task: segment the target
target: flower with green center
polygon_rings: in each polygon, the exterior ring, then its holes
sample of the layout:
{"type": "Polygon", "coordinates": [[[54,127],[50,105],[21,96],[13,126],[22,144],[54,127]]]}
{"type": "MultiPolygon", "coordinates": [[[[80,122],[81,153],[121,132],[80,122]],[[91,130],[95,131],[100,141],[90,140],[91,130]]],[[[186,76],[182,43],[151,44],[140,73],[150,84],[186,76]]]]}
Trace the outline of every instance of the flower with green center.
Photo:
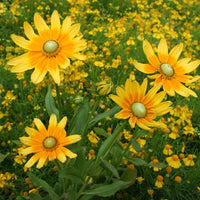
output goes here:
{"type": "Polygon", "coordinates": [[[25,167],[29,168],[33,165],[39,160],[39,161],[36,167],[39,168],[43,167],[44,163],[49,160],[50,161],[57,159],[62,162],[66,162],[66,156],[70,158],[74,158],[78,155],[65,148],[64,146],[72,144],[77,142],[81,139],[81,135],[74,135],[66,136],[65,126],[66,126],[67,121],[67,117],[64,117],[57,125],[57,119],[55,114],[52,114],[50,117],[48,129],[46,129],[42,122],[38,119],[36,118],[35,117],[34,122],[38,130],[33,129],[35,128],[26,127],[25,130],[29,137],[22,137],[21,136],[20,141],[27,146],[29,147],[26,148],[21,150],[20,153],[26,155],[34,153],[34,154],[26,164],[25,167]]]}
{"type": "Polygon", "coordinates": [[[22,55],[12,59],[7,64],[12,65],[11,72],[18,73],[35,68],[34,72],[32,73],[31,78],[32,82],[36,84],[43,80],[48,71],[59,86],[60,82],[60,68],[66,69],[65,68],[70,65],[70,58],[75,59],[85,60],[86,57],[79,52],[82,51],[86,48],[86,42],[82,38],[80,34],[80,24],[72,24],[70,17],[66,17],[61,26],[59,15],[57,11],[54,11],[51,16],[51,27],[47,26],[47,25],[43,18],[37,13],[35,13],[34,18],[34,23],[37,30],[39,34],[35,34],[34,30],[28,22],[24,22],[24,30],[25,34],[29,40],[17,35],[13,34],[11,36],[12,40],[19,46],[29,51],[22,55]]]}
{"type": "Polygon", "coordinates": [[[143,64],[136,61],[134,62],[134,66],[140,71],[149,74],[154,74],[148,77],[154,79],[156,84],[162,83],[163,88],[167,93],[168,95],[173,96],[175,95],[175,92],[182,96],[187,97],[190,95],[197,97],[196,93],[190,89],[186,87],[181,83],[191,83],[197,81],[200,77],[200,76],[192,76],[186,74],[195,70],[200,64],[200,60],[190,62],[191,58],[185,58],[178,60],[179,57],[183,49],[183,43],[177,45],[168,53],[167,43],[165,39],[161,39],[161,40],[158,46],[158,57],[156,56],[152,47],[150,43],[146,40],[144,40],[143,45],[143,49],[146,56],[150,64],[143,64]]]}
{"type": "Polygon", "coordinates": [[[172,108],[169,106],[173,103],[169,101],[163,102],[162,101],[165,96],[166,92],[162,91],[162,92],[157,93],[161,86],[162,85],[157,85],[150,89],[146,95],[147,85],[148,83],[146,78],[140,86],[137,81],[132,81],[131,79],[127,79],[124,88],[120,87],[117,87],[116,90],[117,95],[110,95],[110,98],[122,108],[122,109],[119,113],[115,114],[115,118],[122,119],[129,119],[129,123],[132,128],[134,128],[136,123],[140,128],[147,130],[150,130],[150,127],[166,127],[163,123],[155,121],[156,116],[161,116],[165,114],[171,110],[172,108]]]}

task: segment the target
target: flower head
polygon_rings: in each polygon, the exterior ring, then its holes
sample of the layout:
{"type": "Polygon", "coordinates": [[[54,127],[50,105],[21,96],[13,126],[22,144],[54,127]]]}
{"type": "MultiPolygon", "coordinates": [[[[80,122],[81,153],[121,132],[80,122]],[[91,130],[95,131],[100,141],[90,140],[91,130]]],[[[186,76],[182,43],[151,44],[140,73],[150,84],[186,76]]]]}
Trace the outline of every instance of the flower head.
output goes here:
{"type": "Polygon", "coordinates": [[[195,164],[193,160],[193,156],[194,155],[190,154],[185,158],[183,158],[183,161],[186,166],[194,166],[195,164]]]}
{"type": "Polygon", "coordinates": [[[154,121],[154,119],[158,116],[165,114],[171,110],[171,107],[168,107],[173,103],[169,101],[163,102],[161,102],[165,96],[165,92],[164,91],[157,93],[160,88],[160,85],[155,86],[149,90],[147,94],[145,94],[147,89],[147,85],[148,83],[146,78],[141,85],[136,81],[132,81],[128,78],[126,82],[124,88],[120,87],[117,87],[116,91],[117,95],[110,95],[110,98],[118,104],[122,109],[119,113],[115,114],[115,118],[122,119],[128,119],[129,117],[129,124],[130,124],[132,128],[134,128],[136,123],[140,128],[147,130],[150,130],[150,127],[165,127],[164,123],[154,121]]]}
{"type": "Polygon", "coordinates": [[[200,63],[200,60],[195,60],[197,61],[190,62],[191,58],[184,58],[177,61],[183,49],[183,44],[176,45],[172,50],[168,53],[167,43],[165,39],[161,39],[161,40],[158,46],[158,57],[156,56],[150,43],[146,40],[144,40],[143,45],[143,49],[146,56],[150,64],[143,64],[136,61],[134,62],[134,66],[140,71],[149,74],[157,73],[148,77],[154,79],[156,84],[162,83],[163,88],[170,96],[174,96],[175,92],[182,96],[187,97],[190,95],[197,97],[196,93],[183,85],[182,83],[190,83],[194,82],[200,78],[200,76],[193,77],[186,74],[193,71],[197,68],[200,63]]]}
{"type": "Polygon", "coordinates": [[[69,58],[75,58],[83,60],[85,59],[85,55],[78,53],[86,48],[86,41],[81,39],[82,36],[75,37],[79,32],[80,28],[80,24],[72,24],[70,17],[66,17],[63,22],[61,27],[60,18],[58,12],[55,10],[51,16],[51,27],[47,26],[47,25],[43,18],[37,13],[35,13],[34,18],[34,22],[35,26],[38,31],[39,35],[35,34],[33,29],[28,22],[24,22],[24,30],[25,34],[29,40],[27,40],[23,37],[12,34],[11,37],[14,42],[21,47],[29,51],[22,55],[12,59],[7,63],[10,65],[15,65],[11,68],[11,72],[17,73],[26,71],[30,69],[35,68],[34,72],[32,73],[31,80],[36,84],[42,81],[46,75],[47,71],[50,73],[54,80],[59,86],[60,82],[60,74],[59,65],[61,68],[65,68],[71,64],[69,58]]]}
{"type": "Polygon", "coordinates": [[[162,188],[164,184],[163,180],[163,176],[159,175],[158,174],[157,179],[155,183],[155,186],[159,188],[162,188]]]}
{"type": "Polygon", "coordinates": [[[177,169],[178,168],[182,165],[181,164],[178,156],[176,155],[172,155],[174,156],[168,157],[166,159],[167,163],[168,161],[169,166],[170,166],[177,169]]]}
{"type": "Polygon", "coordinates": [[[97,90],[100,95],[106,95],[110,93],[113,87],[113,84],[110,78],[106,78],[100,82],[96,83],[97,87],[97,90]]]}
{"type": "Polygon", "coordinates": [[[43,166],[47,160],[51,161],[55,159],[57,159],[62,162],[66,162],[66,155],[70,158],[74,158],[78,155],[65,148],[64,146],[72,144],[77,142],[81,139],[81,135],[74,135],[66,136],[65,126],[66,126],[67,121],[67,117],[64,117],[57,125],[57,119],[55,114],[52,114],[50,117],[48,129],[46,129],[42,122],[38,119],[36,118],[35,117],[34,122],[38,130],[34,129],[35,128],[26,127],[25,130],[29,137],[22,137],[21,136],[20,141],[27,146],[29,147],[26,148],[21,150],[20,153],[23,154],[27,155],[33,153],[35,153],[26,164],[25,167],[29,168],[33,165],[39,160],[39,161],[36,167],[39,168],[43,167],[43,166]]]}

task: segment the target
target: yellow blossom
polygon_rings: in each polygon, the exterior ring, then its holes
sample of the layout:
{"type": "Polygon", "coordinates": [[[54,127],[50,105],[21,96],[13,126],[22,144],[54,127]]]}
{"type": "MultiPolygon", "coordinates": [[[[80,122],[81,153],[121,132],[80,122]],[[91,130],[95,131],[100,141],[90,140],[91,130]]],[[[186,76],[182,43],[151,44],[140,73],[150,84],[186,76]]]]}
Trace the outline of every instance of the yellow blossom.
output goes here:
{"type": "Polygon", "coordinates": [[[168,161],[169,166],[170,166],[177,169],[178,168],[182,165],[181,164],[178,156],[176,155],[172,155],[174,156],[168,157],[166,159],[167,163],[168,161]]]}
{"type": "Polygon", "coordinates": [[[185,158],[183,158],[183,161],[186,166],[194,166],[195,165],[193,160],[193,156],[194,155],[190,154],[185,158]]]}
{"type": "Polygon", "coordinates": [[[155,183],[155,186],[159,188],[162,188],[164,184],[163,180],[163,176],[159,175],[158,174],[157,179],[155,183]]]}

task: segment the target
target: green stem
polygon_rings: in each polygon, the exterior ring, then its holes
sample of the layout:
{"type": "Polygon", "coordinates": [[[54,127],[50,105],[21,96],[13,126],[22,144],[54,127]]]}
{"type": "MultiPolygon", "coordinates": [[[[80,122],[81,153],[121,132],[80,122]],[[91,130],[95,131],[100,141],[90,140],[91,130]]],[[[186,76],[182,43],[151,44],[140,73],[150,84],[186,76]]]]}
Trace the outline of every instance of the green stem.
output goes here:
{"type": "Polygon", "coordinates": [[[90,179],[89,175],[88,177],[86,177],[85,183],[84,183],[78,192],[77,196],[76,196],[75,200],[79,200],[78,199],[81,195],[84,190],[88,184],[89,179],[90,179]]]}
{"type": "Polygon", "coordinates": [[[92,116],[96,110],[99,104],[99,100],[97,100],[94,105],[92,110],[89,114],[89,115],[85,128],[84,127],[83,137],[83,139],[85,135],[86,135],[88,127],[89,124],[92,116]]]}
{"type": "Polygon", "coordinates": [[[60,93],[60,89],[58,85],[56,83],[56,91],[58,103],[59,116],[61,120],[62,118],[62,106],[60,93]]]}

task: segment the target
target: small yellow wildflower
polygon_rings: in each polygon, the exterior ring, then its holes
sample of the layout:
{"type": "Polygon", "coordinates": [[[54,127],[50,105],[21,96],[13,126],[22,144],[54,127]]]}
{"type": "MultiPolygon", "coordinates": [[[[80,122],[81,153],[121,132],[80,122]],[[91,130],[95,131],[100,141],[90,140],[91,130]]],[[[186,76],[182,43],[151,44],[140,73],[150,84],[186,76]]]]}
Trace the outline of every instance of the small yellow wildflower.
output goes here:
{"type": "Polygon", "coordinates": [[[96,145],[100,139],[92,130],[87,136],[90,142],[95,146],[96,146],[96,145]]]}
{"type": "Polygon", "coordinates": [[[178,168],[182,165],[181,164],[178,156],[176,155],[172,155],[174,156],[168,157],[166,159],[167,163],[168,161],[169,166],[170,166],[177,169],[178,168]]]}
{"type": "Polygon", "coordinates": [[[168,144],[166,145],[165,146],[165,147],[163,151],[163,154],[168,155],[170,155],[174,152],[170,149],[173,147],[168,144]]]}
{"type": "Polygon", "coordinates": [[[178,183],[180,183],[182,180],[183,179],[179,176],[176,176],[174,180],[178,183]]]}
{"type": "Polygon", "coordinates": [[[194,166],[195,164],[193,160],[193,156],[194,155],[190,154],[185,158],[183,158],[183,161],[186,166],[194,166]]]}
{"type": "Polygon", "coordinates": [[[159,175],[158,174],[157,179],[155,183],[155,186],[159,188],[162,188],[164,184],[163,180],[163,176],[159,175]]]}

